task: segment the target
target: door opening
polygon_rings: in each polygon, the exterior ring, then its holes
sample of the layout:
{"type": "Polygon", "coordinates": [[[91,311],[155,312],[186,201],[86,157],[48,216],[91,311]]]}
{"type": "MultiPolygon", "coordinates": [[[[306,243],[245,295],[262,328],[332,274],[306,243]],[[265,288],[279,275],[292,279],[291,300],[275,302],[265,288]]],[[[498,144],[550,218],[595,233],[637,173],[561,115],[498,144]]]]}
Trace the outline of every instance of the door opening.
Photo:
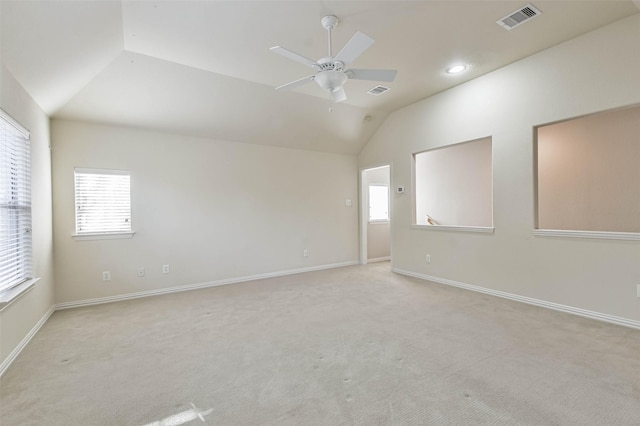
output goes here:
{"type": "Polygon", "coordinates": [[[391,220],[391,188],[390,165],[384,165],[361,170],[361,185],[360,192],[361,196],[360,209],[361,238],[360,245],[360,264],[375,262],[391,260],[391,240],[390,236],[391,220]]]}

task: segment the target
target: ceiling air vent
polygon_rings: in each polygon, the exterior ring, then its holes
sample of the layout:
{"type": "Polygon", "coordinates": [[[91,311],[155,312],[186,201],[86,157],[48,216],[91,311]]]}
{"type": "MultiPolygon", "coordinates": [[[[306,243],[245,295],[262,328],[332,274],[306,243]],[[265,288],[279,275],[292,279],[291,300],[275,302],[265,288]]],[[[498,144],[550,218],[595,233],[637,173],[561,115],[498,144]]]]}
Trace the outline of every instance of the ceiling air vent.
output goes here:
{"type": "Polygon", "coordinates": [[[510,30],[535,17],[543,13],[530,3],[523,8],[512,13],[496,21],[498,24],[508,30],[510,30]]]}
{"type": "Polygon", "coordinates": [[[384,86],[378,85],[368,91],[369,94],[378,96],[385,92],[389,90],[390,88],[384,86]]]}

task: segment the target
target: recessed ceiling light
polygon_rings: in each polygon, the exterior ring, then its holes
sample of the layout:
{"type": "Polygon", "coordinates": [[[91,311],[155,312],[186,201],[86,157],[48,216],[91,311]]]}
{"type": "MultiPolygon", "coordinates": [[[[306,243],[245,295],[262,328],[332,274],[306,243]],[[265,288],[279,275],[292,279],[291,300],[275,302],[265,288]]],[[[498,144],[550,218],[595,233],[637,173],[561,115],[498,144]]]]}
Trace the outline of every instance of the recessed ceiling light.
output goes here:
{"type": "Polygon", "coordinates": [[[456,74],[461,72],[467,69],[467,66],[465,65],[456,65],[447,69],[446,72],[449,74],[456,74]]]}

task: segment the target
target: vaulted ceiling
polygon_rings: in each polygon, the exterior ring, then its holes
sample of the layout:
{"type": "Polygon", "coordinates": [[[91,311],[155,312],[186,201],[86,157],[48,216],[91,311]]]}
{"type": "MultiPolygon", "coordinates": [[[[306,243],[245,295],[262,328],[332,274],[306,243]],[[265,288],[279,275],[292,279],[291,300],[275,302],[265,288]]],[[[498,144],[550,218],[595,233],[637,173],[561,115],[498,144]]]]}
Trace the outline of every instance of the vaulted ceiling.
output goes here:
{"type": "Polygon", "coordinates": [[[0,1],[2,33],[2,63],[50,117],[122,125],[201,137],[356,155],[391,111],[425,98],[594,29],[639,12],[638,2],[610,0],[586,1],[532,1],[543,14],[508,32],[495,21],[526,5],[526,1],[451,0],[439,1],[178,1],[97,1],[0,1]],[[349,80],[345,87],[349,99],[330,110],[327,96],[315,83],[289,91],[275,91],[274,87],[311,74],[311,69],[269,51],[270,47],[280,45],[315,60],[327,55],[327,33],[320,23],[321,16],[335,14],[341,21],[333,33],[335,50],[343,46],[357,30],[375,39],[375,43],[352,64],[358,68],[398,69],[396,81],[384,84],[392,89],[377,97],[367,93],[377,82],[349,80]],[[457,75],[447,75],[444,69],[455,63],[467,63],[468,71],[457,75]]]}

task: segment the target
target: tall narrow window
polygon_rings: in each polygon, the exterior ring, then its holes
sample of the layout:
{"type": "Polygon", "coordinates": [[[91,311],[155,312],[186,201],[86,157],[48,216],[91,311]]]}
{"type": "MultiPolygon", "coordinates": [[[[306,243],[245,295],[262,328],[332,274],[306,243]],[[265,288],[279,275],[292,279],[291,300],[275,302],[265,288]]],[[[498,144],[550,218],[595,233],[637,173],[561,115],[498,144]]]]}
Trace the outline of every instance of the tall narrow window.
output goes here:
{"type": "Polygon", "coordinates": [[[8,289],[32,278],[32,248],[31,238],[30,153],[29,132],[12,119],[4,111],[0,110],[0,292],[8,289]]]}
{"type": "Polygon", "coordinates": [[[131,233],[130,193],[130,171],[118,170],[88,169],[75,168],[75,175],[76,234],[80,235],[84,234],[131,233]]]}
{"type": "Polygon", "coordinates": [[[369,222],[384,221],[389,221],[389,189],[387,185],[369,185],[369,222]]]}

